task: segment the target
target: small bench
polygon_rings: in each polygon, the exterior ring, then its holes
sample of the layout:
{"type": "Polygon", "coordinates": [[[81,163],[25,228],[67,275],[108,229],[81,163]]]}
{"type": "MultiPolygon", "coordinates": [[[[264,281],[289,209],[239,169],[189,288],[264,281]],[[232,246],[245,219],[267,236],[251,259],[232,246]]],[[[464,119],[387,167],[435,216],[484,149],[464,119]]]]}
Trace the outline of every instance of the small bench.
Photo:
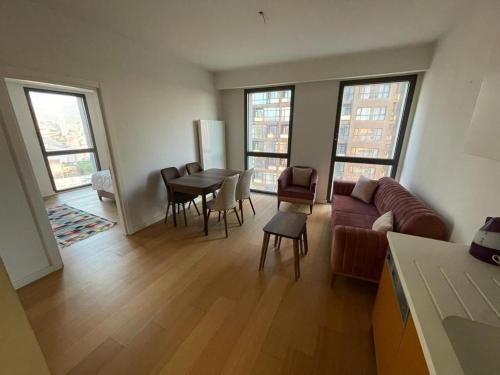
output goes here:
{"type": "Polygon", "coordinates": [[[307,215],[303,213],[297,213],[278,211],[273,217],[263,228],[264,234],[259,267],[259,271],[263,269],[264,267],[270,236],[275,234],[275,247],[278,243],[278,249],[282,237],[289,238],[293,240],[295,271],[295,281],[300,277],[299,246],[301,253],[307,254],[308,250],[307,233],[306,220],[307,222],[307,215]]]}

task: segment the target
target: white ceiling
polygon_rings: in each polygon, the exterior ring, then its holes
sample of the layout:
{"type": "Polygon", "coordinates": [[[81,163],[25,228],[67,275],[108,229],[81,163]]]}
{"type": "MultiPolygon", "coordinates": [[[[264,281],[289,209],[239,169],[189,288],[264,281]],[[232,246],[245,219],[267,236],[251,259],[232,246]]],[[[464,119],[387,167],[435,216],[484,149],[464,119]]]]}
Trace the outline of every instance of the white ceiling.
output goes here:
{"type": "Polygon", "coordinates": [[[453,20],[469,0],[262,0],[87,0],[79,1],[57,0],[31,0],[63,13],[145,44],[167,55],[173,53],[215,71],[262,64],[318,57],[428,42],[436,39],[452,24],[453,20]],[[258,13],[262,9],[269,21],[265,25],[258,13]]]}

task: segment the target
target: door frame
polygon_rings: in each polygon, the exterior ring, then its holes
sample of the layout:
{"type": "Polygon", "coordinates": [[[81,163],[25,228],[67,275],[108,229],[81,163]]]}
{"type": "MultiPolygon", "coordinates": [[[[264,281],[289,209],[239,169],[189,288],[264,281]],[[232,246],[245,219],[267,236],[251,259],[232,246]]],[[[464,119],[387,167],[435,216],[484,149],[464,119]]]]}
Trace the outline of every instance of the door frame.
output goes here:
{"type": "MultiPolygon", "coordinates": [[[[287,163],[287,167],[290,167],[293,121],[295,89],[295,85],[285,85],[281,86],[273,86],[245,89],[244,92],[244,162],[245,170],[248,169],[248,156],[260,157],[284,159],[286,155],[287,163]],[[259,92],[283,91],[286,90],[291,90],[290,103],[290,113],[288,135],[288,139],[287,154],[281,153],[258,152],[248,151],[248,101],[247,96],[252,93],[259,92]]],[[[267,191],[255,189],[251,189],[251,191],[271,195],[275,195],[278,193],[276,192],[267,191]]]]}
{"type": "Polygon", "coordinates": [[[384,165],[391,165],[391,177],[395,178],[396,176],[407,128],[409,116],[410,116],[418,75],[416,74],[410,74],[406,75],[402,75],[361,79],[348,80],[340,82],[335,122],[333,142],[330,163],[330,168],[328,184],[327,197],[328,202],[332,202],[332,192],[335,162],[356,163],[384,165]],[[390,159],[368,158],[366,157],[336,156],[336,152],[338,141],[338,135],[340,127],[340,122],[342,107],[344,88],[347,86],[371,84],[400,82],[403,81],[409,81],[408,91],[395,147],[394,157],[390,159]]]}
{"type": "Polygon", "coordinates": [[[35,129],[49,177],[54,192],[59,193],[76,189],[92,185],[91,184],[87,184],[65,189],[57,189],[48,158],[50,156],[64,155],[84,153],[94,153],[97,171],[101,170],[98,152],[95,140],[89,109],[85,95],[81,93],[66,91],[60,91],[52,89],[48,89],[29,87],[28,85],[24,87],[25,94],[28,104],[29,110],[35,126],[35,129]],[[87,122],[89,127],[89,131],[93,147],[89,148],[64,151],[47,151],[44,144],[38,121],[29,92],[37,92],[71,96],[81,98],[83,103],[87,122]]]}

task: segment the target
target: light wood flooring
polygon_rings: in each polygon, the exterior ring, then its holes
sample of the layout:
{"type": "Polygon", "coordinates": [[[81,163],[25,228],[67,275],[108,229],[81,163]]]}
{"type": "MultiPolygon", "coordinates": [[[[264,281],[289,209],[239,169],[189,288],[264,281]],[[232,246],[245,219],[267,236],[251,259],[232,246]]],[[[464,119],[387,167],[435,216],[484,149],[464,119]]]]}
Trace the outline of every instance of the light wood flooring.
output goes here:
{"type": "Polygon", "coordinates": [[[101,202],[98,198],[96,191],[89,187],[84,187],[78,189],[62,192],[46,198],[44,198],[45,206],[48,207],[64,204],[68,205],[107,219],[116,222],[118,221],[118,217],[116,203],[112,200],[105,198],[101,202]]]}
{"type": "Polygon", "coordinates": [[[254,194],[253,199],[257,213],[254,217],[245,201],[245,223],[239,228],[234,214],[228,215],[229,239],[224,239],[224,226],[212,217],[209,224],[210,234],[206,238],[202,233],[202,220],[193,208],[189,211],[187,228],[182,223],[175,229],[171,220],[166,224],[159,222],[129,237],[122,236],[120,229],[107,231],[62,250],[65,269],[19,290],[19,295],[53,374],[326,374],[372,374],[376,373],[370,322],[376,286],[363,282],[339,277],[334,287],[330,288],[329,254],[331,238],[329,205],[317,205],[308,220],[309,254],[301,259],[301,278],[294,283],[292,241],[283,240],[280,251],[269,250],[264,272],[259,273],[258,268],[263,226],[276,211],[276,197],[254,194]]]}

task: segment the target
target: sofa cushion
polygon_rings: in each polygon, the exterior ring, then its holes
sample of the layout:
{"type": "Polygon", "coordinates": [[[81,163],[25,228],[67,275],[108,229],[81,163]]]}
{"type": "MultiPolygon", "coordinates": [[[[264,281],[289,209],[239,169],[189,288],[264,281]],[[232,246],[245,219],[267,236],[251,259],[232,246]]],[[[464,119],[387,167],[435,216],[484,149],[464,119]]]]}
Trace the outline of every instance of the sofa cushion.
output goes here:
{"type": "Polygon", "coordinates": [[[394,216],[394,230],[401,233],[443,240],[446,239],[446,227],[443,221],[435,212],[428,208],[396,181],[388,177],[384,177],[379,180],[379,184],[374,196],[374,203],[379,212],[383,212],[392,211],[394,216]]]}
{"type": "Polygon", "coordinates": [[[369,179],[363,176],[360,176],[354,187],[353,192],[352,190],[351,196],[360,200],[366,203],[371,203],[374,193],[378,185],[378,181],[369,179]]]}
{"type": "Polygon", "coordinates": [[[392,211],[390,211],[380,216],[373,224],[372,229],[376,231],[383,232],[393,231],[393,216],[392,211]]]}
{"type": "Polygon", "coordinates": [[[364,214],[359,214],[350,212],[334,211],[332,213],[332,227],[339,226],[344,226],[371,229],[373,225],[377,218],[377,216],[372,216],[364,214]]]}
{"type": "Polygon", "coordinates": [[[332,210],[337,211],[348,212],[378,217],[379,213],[374,205],[367,204],[357,199],[350,196],[340,195],[334,195],[332,205],[332,210]]]}

